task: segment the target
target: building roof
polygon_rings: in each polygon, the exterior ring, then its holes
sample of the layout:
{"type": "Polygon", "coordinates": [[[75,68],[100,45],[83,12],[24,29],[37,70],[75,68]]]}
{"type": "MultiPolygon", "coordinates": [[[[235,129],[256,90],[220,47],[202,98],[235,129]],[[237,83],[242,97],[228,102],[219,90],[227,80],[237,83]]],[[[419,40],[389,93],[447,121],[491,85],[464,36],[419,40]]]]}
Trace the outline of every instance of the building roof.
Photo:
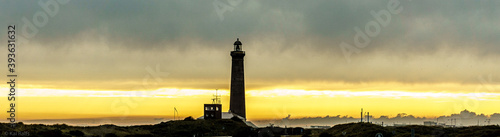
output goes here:
{"type": "Polygon", "coordinates": [[[222,119],[230,119],[235,116],[240,119],[244,121],[246,121],[246,119],[245,118],[238,115],[234,113],[230,112],[222,112],[222,119]]]}
{"type": "MultiPolygon", "coordinates": [[[[251,127],[254,128],[259,128],[251,122],[250,121],[246,121],[246,119],[245,118],[231,112],[222,112],[222,119],[230,119],[235,116],[243,121],[246,125],[251,127]]],[[[197,119],[204,119],[204,116],[200,116],[202,117],[198,117],[197,119]]]]}

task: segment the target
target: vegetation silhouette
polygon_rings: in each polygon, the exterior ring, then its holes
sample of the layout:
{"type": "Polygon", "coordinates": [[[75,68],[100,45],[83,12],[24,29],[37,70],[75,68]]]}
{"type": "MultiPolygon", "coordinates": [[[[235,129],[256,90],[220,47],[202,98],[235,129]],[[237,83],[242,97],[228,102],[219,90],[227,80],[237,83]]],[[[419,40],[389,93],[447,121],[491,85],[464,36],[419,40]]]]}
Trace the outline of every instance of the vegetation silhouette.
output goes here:
{"type": "Polygon", "coordinates": [[[262,128],[255,129],[248,126],[242,121],[237,118],[228,119],[198,120],[188,117],[183,120],[170,121],[152,125],[122,126],[111,125],[89,126],[84,127],[70,126],[63,124],[50,125],[34,124],[28,125],[21,123],[14,129],[10,128],[10,123],[0,123],[0,131],[2,131],[1,137],[8,136],[21,136],[19,135],[9,135],[4,133],[13,132],[18,133],[29,132],[23,136],[44,137],[79,137],[83,136],[88,137],[176,137],[209,136],[257,137],[257,136],[270,137],[285,135],[290,135],[308,137],[342,137],[346,136],[353,137],[357,137],[374,136],[379,133],[386,137],[404,137],[411,136],[411,131],[414,131],[415,136],[430,137],[448,137],[455,136],[480,137],[478,136],[489,137],[500,136],[500,126],[478,126],[451,128],[447,128],[439,126],[432,126],[412,125],[397,127],[384,127],[379,125],[368,123],[354,123],[340,124],[327,129],[308,129],[287,127],[283,128],[271,126],[262,128]]]}

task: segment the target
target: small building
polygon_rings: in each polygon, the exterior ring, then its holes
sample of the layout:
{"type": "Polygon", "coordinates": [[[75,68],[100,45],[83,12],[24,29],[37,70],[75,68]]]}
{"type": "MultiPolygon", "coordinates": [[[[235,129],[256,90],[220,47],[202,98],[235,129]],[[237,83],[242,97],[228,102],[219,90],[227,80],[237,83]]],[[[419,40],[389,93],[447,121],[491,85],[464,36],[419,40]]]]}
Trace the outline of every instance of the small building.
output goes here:
{"type": "Polygon", "coordinates": [[[204,119],[221,119],[222,117],[222,105],[220,104],[204,104],[204,119]]]}
{"type": "Polygon", "coordinates": [[[310,128],[315,129],[327,129],[332,127],[330,126],[323,126],[315,125],[311,125],[310,128]]]}
{"type": "MultiPolygon", "coordinates": [[[[247,119],[243,117],[231,112],[220,112],[221,116],[217,119],[230,119],[234,117],[235,117],[243,121],[246,125],[256,129],[257,128],[259,128],[251,122],[246,120],[247,119]]],[[[205,115],[197,118],[198,119],[211,119],[213,118],[206,117],[207,112],[206,114],[205,112],[205,115]]],[[[212,104],[204,104],[207,105],[214,105],[212,104]]]]}
{"type": "Polygon", "coordinates": [[[424,126],[437,126],[437,122],[431,121],[424,121],[424,126]]]}
{"type": "Polygon", "coordinates": [[[406,126],[408,125],[404,123],[400,124],[394,123],[393,126],[395,127],[399,127],[406,126]]]}

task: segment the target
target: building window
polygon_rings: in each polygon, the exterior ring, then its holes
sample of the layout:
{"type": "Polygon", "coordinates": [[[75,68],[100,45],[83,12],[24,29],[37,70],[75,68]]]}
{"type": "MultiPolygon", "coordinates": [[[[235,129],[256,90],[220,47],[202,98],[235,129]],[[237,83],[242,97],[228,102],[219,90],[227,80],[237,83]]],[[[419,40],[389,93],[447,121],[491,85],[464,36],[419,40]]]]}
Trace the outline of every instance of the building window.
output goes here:
{"type": "Polygon", "coordinates": [[[220,110],[219,109],[219,107],[216,107],[216,111],[220,110]]]}

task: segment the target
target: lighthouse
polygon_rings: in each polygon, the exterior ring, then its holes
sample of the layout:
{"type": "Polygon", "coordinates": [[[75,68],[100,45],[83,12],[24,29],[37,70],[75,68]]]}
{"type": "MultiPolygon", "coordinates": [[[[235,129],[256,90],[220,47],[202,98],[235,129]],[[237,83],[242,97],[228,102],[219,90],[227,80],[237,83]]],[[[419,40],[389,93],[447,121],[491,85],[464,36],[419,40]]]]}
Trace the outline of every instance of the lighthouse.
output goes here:
{"type": "Polygon", "coordinates": [[[234,42],[234,50],[230,52],[230,54],[232,58],[231,77],[230,94],[230,112],[238,115],[246,119],[245,97],[245,93],[244,72],[244,59],[245,53],[242,49],[242,44],[238,37],[237,39],[238,40],[234,42]]]}

